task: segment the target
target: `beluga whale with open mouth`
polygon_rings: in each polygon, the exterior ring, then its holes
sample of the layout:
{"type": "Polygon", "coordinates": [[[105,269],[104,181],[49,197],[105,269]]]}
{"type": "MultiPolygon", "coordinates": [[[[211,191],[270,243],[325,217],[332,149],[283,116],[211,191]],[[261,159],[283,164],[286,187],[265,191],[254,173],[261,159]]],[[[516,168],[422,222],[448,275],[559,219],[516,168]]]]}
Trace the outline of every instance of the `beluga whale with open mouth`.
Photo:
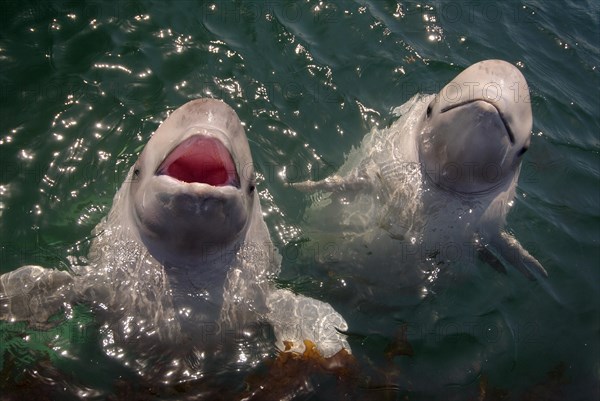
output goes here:
{"type": "Polygon", "coordinates": [[[263,355],[268,352],[260,339],[265,337],[281,349],[300,349],[305,339],[313,342],[324,356],[331,356],[343,348],[350,349],[344,336],[337,331],[347,329],[345,321],[329,304],[274,287],[273,280],[280,270],[280,258],[273,246],[261,210],[250,149],[242,124],[234,110],[220,100],[198,99],[187,103],[170,114],[150,139],[115,196],[110,214],[96,227],[88,258],[90,263],[84,267],[72,266],[72,273],[35,266],[25,266],[0,276],[0,319],[13,321],[26,320],[41,324],[59,310],[81,302],[92,305],[104,324],[104,349],[110,355],[119,355],[144,376],[157,377],[170,382],[191,380],[202,375],[206,360],[223,359],[236,361],[248,359],[248,355],[263,355]],[[172,355],[172,363],[164,363],[165,355],[172,355]]]}
{"type": "Polygon", "coordinates": [[[385,129],[375,129],[366,136],[358,149],[353,149],[337,173],[320,181],[308,181],[290,184],[297,189],[316,193],[313,204],[307,209],[305,231],[314,237],[338,245],[329,247],[328,262],[356,271],[364,264],[381,258],[380,265],[391,269],[383,274],[370,274],[371,279],[381,278],[387,282],[402,280],[397,263],[422,266],[420,277],[429,277],[445,263],[480,258],[498,270],[506,272],[505,266],[513,266],[530,279],[548,275],[541,264],[510,234],[504,230],[506,216],[512,205],[522,160],[530,144],[532,120],[528,86],[521,72],[511,64],[500,60],[487,60],[475,64],[464,70],[435,95],[416,95],[393,112],[401,117],[385,129]]]}

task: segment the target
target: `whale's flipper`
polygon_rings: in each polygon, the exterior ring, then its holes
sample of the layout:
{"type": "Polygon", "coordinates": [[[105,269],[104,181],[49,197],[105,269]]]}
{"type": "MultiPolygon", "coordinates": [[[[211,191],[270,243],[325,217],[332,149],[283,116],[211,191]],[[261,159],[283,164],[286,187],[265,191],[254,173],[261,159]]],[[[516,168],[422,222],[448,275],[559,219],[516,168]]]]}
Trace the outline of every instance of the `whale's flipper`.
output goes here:
{"type": "Polygon", "coordinates": [[[354,192],[368,189],[371,185],[367,178],[359,176],[346,177],[342,177],[338,175],[334,175],[319,181],[313,181],[309,180],[296,183],[289,183],[288,185],[303,192],[312,192],[316,191],[333,192],[343,192],[350,191],[354,192]]]}
{"type": "Polygon", "coordinates": [[[490,250],[487,245],[486,245],[476,236],[474,243],[475,250],[476,250],[479,258],[485,263],[491,267],[498,272],[503,274],[507,274],[507,270],[499,259],[490,250]]]}
{"type": "Polygon", "coordinates": [[[303,346],[306,340],[316,343],[320,353],[325,357],[330,357],[342,349],[351,350],[346,338],[341,332],[348,330],[348,325],[341,315],[335,311],[331,305],[299,294],[295,294],[288,290],[278,289],[268,295],[267,303],[269,308],[268,321],[272,323],[277,340],[277,347],[281,350],[289,350],[297,352],[303,352],[303,346]]]}
{"type": "Polygon", "coordinates": [[[68,272],[45,268],[34,265],[26,265],[0,276],[0,320],[17,321],[29,321],[33,323],[45,323],[54,314],[59,311],[64,304],[72,301],[75,297],[74,282],[74,277],[68,272]]]}
{"type": "Polygon", "coordinates": [[[507,262],[516,268],[529,279],[533,281],[536,280],[534,273],[538,274],[544,277],[548,277],[548,273],[535,257],[534,257],[511,235],[503,231],[497,236],[492,239],[490,244],[499,255],[507,262]]]}

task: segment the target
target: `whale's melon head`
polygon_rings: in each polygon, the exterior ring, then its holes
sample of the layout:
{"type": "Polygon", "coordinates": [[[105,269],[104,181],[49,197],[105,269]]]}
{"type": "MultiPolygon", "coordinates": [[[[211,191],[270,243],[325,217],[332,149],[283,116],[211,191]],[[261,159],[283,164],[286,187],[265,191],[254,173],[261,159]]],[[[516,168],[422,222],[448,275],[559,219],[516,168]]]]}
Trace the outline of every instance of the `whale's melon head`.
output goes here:
{"type": "Polygon", "coordinates": [[[235,112],[223,102],[209,99],[202,99],[189,102],[176,110],[163,122],[145,147],[131,172],[130,196],[133,218],[141,238],[152,255],[160,261],[172,264],[190,264],[194,265],[214,259],[231,256],[232,250],[243,238],[252,218],[257,199],[253,166],[247,139],[240,121],[235,112]]]}
{"type": "Polygon", "coordinates": [[[450,82],[435,96],[425,111],[419,141],[419,157],[428,177],[439,186],[447,190],[468,194],[487,192],[507,183],[511,183],[517,178],[522,157],[530,143],[532,123],[532,115],[528,87],[524,77],[518,69],[509,63],[498,60],[487,60],[475,64],[466,69],[450,82]]]}

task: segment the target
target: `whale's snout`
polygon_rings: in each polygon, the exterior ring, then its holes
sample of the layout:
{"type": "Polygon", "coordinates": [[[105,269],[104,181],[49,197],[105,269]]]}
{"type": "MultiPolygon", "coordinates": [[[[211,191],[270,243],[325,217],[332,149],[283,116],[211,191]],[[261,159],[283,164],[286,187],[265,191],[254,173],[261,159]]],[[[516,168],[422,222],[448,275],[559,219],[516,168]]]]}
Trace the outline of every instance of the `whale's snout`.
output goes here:
{"type": "Polygon", "coordinates": [[[506,113],[496,104],[485,99],[473,99],[465,102],[446,106],[441,111],[442,114],[459,108],[464,108],[473,109],[466,112],[479,120],[477,124],[483,124],[488,125],[490,129],[499,132],[504,131],[511,144],[515,144],[515,136],[505,116],[506,113]]]}

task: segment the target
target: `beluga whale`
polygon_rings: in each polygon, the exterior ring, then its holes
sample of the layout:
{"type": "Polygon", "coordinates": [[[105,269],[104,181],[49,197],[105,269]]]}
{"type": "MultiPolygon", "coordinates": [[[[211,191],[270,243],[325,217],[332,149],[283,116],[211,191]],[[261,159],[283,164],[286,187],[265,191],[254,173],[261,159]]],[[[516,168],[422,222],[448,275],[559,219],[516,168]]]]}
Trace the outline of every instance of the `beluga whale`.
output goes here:
{"type": "Polygon", "coordinates": [[[346,322],[329,304],[275,287],[273,281],[280,269],[280,256],[273,246],[261,209],[252,157],[242,123],[233,109],[218,99],[199,99],[188,102],[171,113],[154,132],[116,194],[110,212],[95,228],[86,266],[73,265],[68,272],[29,264],[0,276],[0,319],[44,324],[51,315],[80,303],[90,305],[102,324],[103,348],[108,355],[117,355],[143,376],[176,383],[201,377],[207,364],[213,360],[246,361],[249,355],[264,355],[273,344],[281,350],[301,350],[306,339],[315,345],[326,358],[349,346],[341,332],[347,328],[346,322]]]}
{"type": "Polygon", "coordinates": [[[420,267],[416,278],[433,278],[445,264],[482,260],[499,271],[507,273],[506,266],[513,266],[530,279],[547,276],[546,269],[504,228],[507,214],[512,206],[523,158],[531,143],[532,115],[527,82],[521,72],[507,61],[487,60],[470,65],[434,95],[417,94],[393,112],[398,118],[389,127],[382,129],[375,128],[365,136],[359,147],[352,150],[344,163],[335,174],[321,180],[312,180],[289,184],[296,189],[312,193],[313,202],[306,210],[303,227],[308,236],[331,245],[326,255],[327,263],[355,272],[370,261],[375,260],[390,271],[369,275],[374,280],[380,279],[387,283],[401,280],[398,263],[420,267]]]}

